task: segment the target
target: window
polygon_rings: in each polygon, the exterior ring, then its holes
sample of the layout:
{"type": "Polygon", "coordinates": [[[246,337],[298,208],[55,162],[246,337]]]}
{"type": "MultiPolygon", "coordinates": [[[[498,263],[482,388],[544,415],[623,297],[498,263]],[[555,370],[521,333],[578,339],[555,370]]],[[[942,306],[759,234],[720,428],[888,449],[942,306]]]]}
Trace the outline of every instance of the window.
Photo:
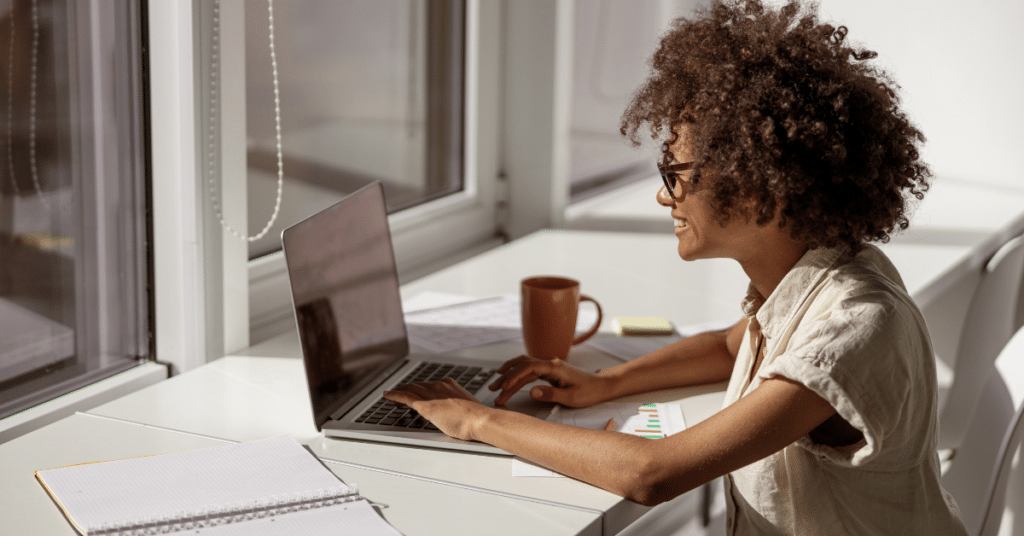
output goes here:
{"type": "MultiPolygon", "coordinates": [[[[247,248],[249,299],[223,299],[224,316],[206,306],[207,325],[228,324],[244,313],[249,320],[247,342],[255,343],[295,327],[279,243],[280,230],[373,179],[384,182],[400,276],[403,282],[508,239],[562,223],[573,175],[583,192],[654,170],[617,135],[618,117],[631,90],[642,80],[644,62],[664,22],[694,3],[690,0],[649,0],[637,14],[631,13],[628,2],[610,1],[606,18],[615,34],[606,54],[584,60],[612,73],[632,68],[637,80],[611,81],[620,103],[573,102],[573,33],[598,19],[588,2],[492,2],[461,0],[319,2],[274,2],[274,44],[281,104],[283,200],[276,224],[247,248]],[[574,127],[578,150],[569,151],[574,127]],[[590,23],[576,22],[576,11],[590,23]]],[[[226,211],[238,210],[239,231],[259,235],[276,209],[278,168],[267,1],[219,0],[197,5],[201,41],[219,31],[222,55],[219,117],[221,170],[216,175],[226,211]],[[219,2],[221,15],[219,30],[211,13],[219,2]],[[239,104],[243,110],[233,115],[225,107],[239,104]],[[235,74],[229,58],[245,67],[235,74]],[[240,155],[237,168],[228,164],[240,155]]],[[[203,254],[225,262],[223,272],[205,273],[205,280],[232,286],[239,279],[231,251],[238,240],[226,234],[223,244],[203,254]]],[[[196,84],[196,109],[205,111],[210,88],[204,80],[196,84]]],[[[207,50],[192,54],[204,74],[210,68],[207,50]]],[[[196,299],[208,303],[220,290],[209,289],[196,299]]],[[[590,43],[609,38],[605,34],[588,37],[590,43]]],[[[217,217],[202,222],[217,227],[217,217]]],[[[193,150],[184,142],[182,156],[193,150]]],[[[245,346],[227,344],[227,351],[245,346]]]]}
{"type": "MultiPolygon", "coordinates": [[[[393,213],[462,190],[464,27],[465,5],[460,1],[359,0],[342,2],[276,2],[273,6],[274,48],[280,99],[284,189],[279,219],[272,232],[250,243],[249,254],[254,258],[280,249],[280,230],[328,206],[354,190],[378,179],[384,184],[389,211],[393,213]]],[[[246,103],[249,235],[262,231],[274,210],[278,195],[278,169],[274,74],[270,55],[268,3],[245,2],[246,103]]]]}
{"type": "Polygon", "coordinates": [[[143,133],[141,12],[136,2],[49,0],[0,1],[0,121],[3,125],[0,163],[0,418],[132,367],[150,355],[146,204],[143,133]]]}
{"type": "Polygon", "coordinates": [[[657,46],[660,35],[673,18],[687,14],[698,4],[693,0],[575,0],[573,60],[573,90],[570,147],[571,158],[570,197],[574,202],[639,179],[657,174],[652,152],[635,149],[619,134],[619,120],[631,96],[648,75],[647,62],[657,46]]]}
{"type": "MultiPolygon", "coordinates": [[[[498,160],[500,69],[500,5],[472,0],[315,2],[274,2],[274,41],[281,106],[283,198],[278,219],[268,233],[248,245],[250,293],[247,309],[252,343],[294,326],[279,237],[281,230],[375,179],[384,183],[400,276],[403,281],[484,247],[499,243],[496,198],[498,160]]],[[[224,56],[244,57],[241,91],[230,92],[228,77],[221,88],[223,103],[245,100],[244,113],[220,119],[221,145],[245,147],[243,169],[223,168],[220,191],[243,192],[248,236],[257,235],[267,225],[277,201],[278,166],[267,1],[245,2],[241,8],[232,0],[220,0],[221,12],[234,8],[244,21],[240,40],[223,34],[234,21],[222,16],[221,45],[224,56]],[[231,142],[232,136],[244,137],[244,142],[231,142]]],[[[201,20],[212,21],[212,9],[203,3],[201,20]]],[[[240,315],[238,300],[233,300],[226,315],[240,315]]],[[[195,93],[205,99],[208,87],[195,93]]]]}

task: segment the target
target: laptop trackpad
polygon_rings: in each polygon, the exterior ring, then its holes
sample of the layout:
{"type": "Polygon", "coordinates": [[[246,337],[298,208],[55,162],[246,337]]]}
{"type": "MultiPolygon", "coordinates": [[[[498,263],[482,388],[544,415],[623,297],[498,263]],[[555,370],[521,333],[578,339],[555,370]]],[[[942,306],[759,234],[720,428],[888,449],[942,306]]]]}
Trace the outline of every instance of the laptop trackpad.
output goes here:
{"type": "Polygon", "coordinates": [[[482,397],[481,403],[489,407],[495,407],[526,414],[542,419],[546,419],[555,405],[554,403],[537,401],[530,397],[529,392],[536,385],[551,386],[546,380],[538,380],[526,385],[515,394],[502,406],[496,406],[493,401],[502,391],[490,392],[486,387],[483,391],[488,393],[486,397],[482,397]]]}

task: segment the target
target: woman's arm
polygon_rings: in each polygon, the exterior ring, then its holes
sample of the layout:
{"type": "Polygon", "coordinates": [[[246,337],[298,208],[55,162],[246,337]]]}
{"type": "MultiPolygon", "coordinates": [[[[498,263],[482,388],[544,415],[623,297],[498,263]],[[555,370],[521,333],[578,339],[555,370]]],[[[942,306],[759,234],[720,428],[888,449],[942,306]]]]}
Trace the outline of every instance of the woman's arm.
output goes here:
{"type": "Polygon", "coordinates": [[[729,328],[721,331],[701,333],[684,339],[639,358],[599,372],[600,376],[612,379],[611,398],[660,389],[716,382],[729,379],[749,320],[744,318],[729,328]]]}
{"type": "Polygon", "coordinates": [[[552,387],[534,387],[529,394],[537,400],[557,402],[572,407],[585,407],[606,400],[630,394],[668,388],[721,381],[729,378],[748,321],[744,318],[726,330],[703,333],[686,338],[634,360],[596,373],[587,373],[558,360],[537,360],[524,356],[508,361],[498,370],[503,376],[490,385],[490,389],[503,391],[496,399],[496,404],[501,405],[524,386],[538,379],[544,379],[551,383],[552,387]]]}
{"type": "Polygon", "coordinates": [[[668,500],[715,478],[779,451],[808,433],[836,412],[829,403],[802,385],[785,379],[774,378],[765,381],[755,390],[710,418],[668,438],[652,440],[612,431],[590,430],[552,423],[521,414],[483,406],[452,381],[404,386],[401,390],[386,392],[385,397],[411,406],[447,434],[462,439],[483,441],[569,476],[592,484],[642,504],[653,505],[668,500]]]}

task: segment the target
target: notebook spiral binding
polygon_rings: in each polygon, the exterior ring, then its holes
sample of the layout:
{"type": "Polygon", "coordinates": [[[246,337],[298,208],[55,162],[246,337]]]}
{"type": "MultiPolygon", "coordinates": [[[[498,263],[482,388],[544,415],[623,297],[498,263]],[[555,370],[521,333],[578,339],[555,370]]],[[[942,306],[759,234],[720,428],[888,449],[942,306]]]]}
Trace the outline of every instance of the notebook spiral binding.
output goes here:
{"type": "Polygon", "coordinates": [[[246,503],[244,502],[209,507],[192,512],[179,512],[170,516],[159,516],[127,519],[112,523],[105,523],[98,526],[85,528],[86,534],[108,536],[145,536],[163,534],[185,530],[206,528],[220,525],[273,517],[277,515],[362,500],[355,485],[349,485],[269,498],[246,503]]]}

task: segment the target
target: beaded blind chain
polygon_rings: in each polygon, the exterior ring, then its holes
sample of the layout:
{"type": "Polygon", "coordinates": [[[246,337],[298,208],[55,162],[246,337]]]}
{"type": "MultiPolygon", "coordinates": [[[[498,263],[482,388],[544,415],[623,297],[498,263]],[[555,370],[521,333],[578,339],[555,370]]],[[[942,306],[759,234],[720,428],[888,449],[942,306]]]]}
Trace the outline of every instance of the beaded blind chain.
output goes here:
{"type": "Polygon", "coordinates": [[[212,64],[210,76],[211,93],[210,98],[210,123],[208,135],[208,184],[215,213],[222,227],[238,238],[244,241],[253,242],[264,237],[275,223],[280,211],[283,189],[283,163],[279,87],[274,39],[273,0],[268,0],[268,19],[270,51],[273,79],[277,161],[277,195],[274,210],[268,222],[260,232],[253,236],[246,236],[233,228],[223,217],[220,201],[217,195],[215,165],[215,150],[216,128],[213,120],[217,115],[218,97],[217,76],[219,61],[219,0],[215,0],[213,7],[213,39],[211,59],[212,64]]]}
{"type": "MultiPolygon", "coordinates": [[[[30,173],[35,190],[46,209],[50,209],[49,202],[43,194],[39,180],[36,156],[36,109],[39,31],[37,0],[32,0],[31,7],[32,37],[31,47],[29,144],[30,173]]],[[[8,93],[7,98],[8,111],[7,134],[7,152],[9,173],[15,196],[20,196],[17,185],[15,174],[13,152],[13,76],[15,37],[15,19],[14,4],[12,4],[10,15],[10,27],[9,60],[7,86],[8,93]]]]}

